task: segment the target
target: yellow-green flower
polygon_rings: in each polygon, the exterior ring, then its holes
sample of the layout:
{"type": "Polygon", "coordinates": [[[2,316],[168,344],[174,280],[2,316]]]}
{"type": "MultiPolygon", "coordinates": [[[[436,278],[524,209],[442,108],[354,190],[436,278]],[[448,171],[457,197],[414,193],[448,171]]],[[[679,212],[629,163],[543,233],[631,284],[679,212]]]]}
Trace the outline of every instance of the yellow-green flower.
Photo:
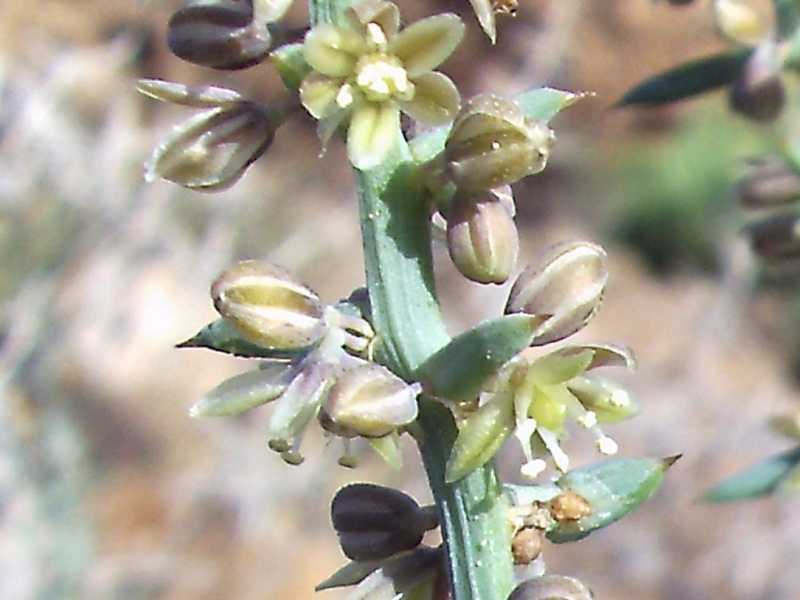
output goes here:
{"type": "Polygon", "coordinates": [[[300,90],[302,103],[309,113],[320,121],[319,133],[324,144],[342,123],[349,119],[347,141],[348,155],[353,165],[362,170],[374,167],[380,163],[395,144],[400,133],[399,119],[400,110],[419,122],[432,125],[445,123],[452,120],[460,108],[460,96],[453,82],[445,75],[433,70],[448,58],[463,37],[464,26],[457,15],[443,14],[423,19],[399,32],[399,9],[390,2],[369,0],[350,10],[346,25],[321,24],[307,34],[304,44],[304,56],[313,70],[304,80],[300,90]]]}

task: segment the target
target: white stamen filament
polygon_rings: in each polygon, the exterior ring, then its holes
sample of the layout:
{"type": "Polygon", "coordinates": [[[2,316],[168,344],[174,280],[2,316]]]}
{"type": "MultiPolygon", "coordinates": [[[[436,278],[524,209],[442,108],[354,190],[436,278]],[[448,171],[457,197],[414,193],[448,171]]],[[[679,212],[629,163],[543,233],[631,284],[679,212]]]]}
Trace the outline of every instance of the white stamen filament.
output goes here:
{"type": "Polygon", "coordinates": [[[557,468],[562,472],[567,472],[569,468],[569,458],[567,455],[559,445],[556,433],[544,428],[540,427],[536,430],[551,455],[557,468]]]}
{"type": "Polygon", "coordinates": [[[546,470],[546,462],[542,459],[534,459],[523,464],[520,470],[521,475],[529,479],[536,479],[540,474],[546,470]]]}
{"type": "Polygon", "coordinates": [[[336,104],[341,108],[347,108],[353,103],[354,99],[352,88],[349,84],[343,84],[339,90],[336,97],[336,104]]]}

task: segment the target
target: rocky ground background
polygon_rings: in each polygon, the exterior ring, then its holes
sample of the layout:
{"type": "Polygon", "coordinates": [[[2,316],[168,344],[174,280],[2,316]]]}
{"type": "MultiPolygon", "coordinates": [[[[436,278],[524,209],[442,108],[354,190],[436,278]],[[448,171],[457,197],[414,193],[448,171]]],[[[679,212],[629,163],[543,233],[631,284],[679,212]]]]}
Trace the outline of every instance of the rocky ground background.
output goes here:
{"type": "MultiPolygon", "coordinates": [[[[328,524],[328,503],[338,486],[357,479],[395,485],[427,501],[425,482],[410,446],[404,472],[391,473],[368,455],[356,472],[333,468],[337,451],[311,435],[306,464],[291,470],[265,448],[263,410],[238,419],[194,421],[186,410],[205,390],[246,367],[240,359],[171,347],[214,317],[208,296],[208,284],[220,270],[238,258],[264,258],[293,268],[326,299],[338,299],[363,282],[353,189],[341,145],[335,143],[321,162],[311,121],[295,119],[280,134],[268,154],[233,189],[217,195],[192,194],[166,183],[143,184],[141,165],[154,144],[183,113],[137,97],[132,82],[142,76],[232,85],[261,99],[276,97],[278,83],[267,66],[222,76],[185,65],[165,53],[165,20],[177,3],[164,0],[31,0],[0,3],[0,406],[0,597],[18,599],[216,599],[311,598],[313,586],[343,562],[328,524]]],[[[642,415],[613,431],[625,455],[684,455],[657,498],[627,520],[576,544],[545,549],[551,571],[576,575],[591,585],[600,600],[790,599],[797,598],[800,521],[796,497],[719,507],[696,502],[701,491],[716,480],[787,445],[764,425],[769,415],[797,408],[798,391],[790,375],[792,336],[784,287],[756,285],[758,269],[737,234],[738,218],[729,187],[744,157],[768,135],[727,115],[720,97],[645,114],[608,108],[626,88],[650,73],[718,47],[705,1],[679,11],[649,0],[522,0],[520,18],[503,24],[497,50],[481,36],[463,0],[401,3],[409,17],[457,9],[469,22],[469,38],[448,66],[466,95],[487,89],[511,93],[542,83],[598,93],[554,122],[559,139],[550,168],[516,190],[526,257],[556,241],[584,236],[607,244],[613,276],[603,309],[580,338],[625,342],[637,351],[642,368],[628,380],[643,408],[642,415]],[[655,274],[645,255],[622,243],[617,224],[636,207],[646,207],[667,194],[674,205],[705,206],[676,226],[655,216],[647,223],[669,267],[655,274]],[[713,268],[697,268],[685,238],[713,254],[713,268]]],[[[442,294],[454,333],[500,310],[508,289],[470,285],[459,278],[440,247],[437,256],[442,294]]],[[[578,436],[571,443],[578,461],[595,459],[578,436]]],[[[511,448],[502,468],[513,477],[517,458],[511,448]]]]}

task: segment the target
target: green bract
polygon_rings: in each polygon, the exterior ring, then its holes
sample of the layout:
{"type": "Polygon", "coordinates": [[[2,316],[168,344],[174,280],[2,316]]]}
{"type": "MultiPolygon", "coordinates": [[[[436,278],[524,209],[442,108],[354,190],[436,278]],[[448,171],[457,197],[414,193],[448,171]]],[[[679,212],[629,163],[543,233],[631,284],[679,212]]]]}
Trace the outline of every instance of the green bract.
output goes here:
{"type": "Polygon", "coordinates": [[[456,15],[444,14],[427,18],[399,31],[399,14],[396,6],[390,2],[370,1],[359,5],[349,11],[346,25],[320,24],[307,33],[304,46],[305,59],[313,70],[303,81],[300,90],[302,104],[310,114],[320,120],[319,133],[324,145],[341,124],[349,121],[347,142],[348,156],[355,167],[363,170],[377,167],[395,145],[400,135],[399,116],[401,110],[417,121],[428,124],[441,124],[453,119],[460,106],[460,97],[456,87],[448,77],[433,70],[448,58],[461,40],[465,26],[456,15]]]}

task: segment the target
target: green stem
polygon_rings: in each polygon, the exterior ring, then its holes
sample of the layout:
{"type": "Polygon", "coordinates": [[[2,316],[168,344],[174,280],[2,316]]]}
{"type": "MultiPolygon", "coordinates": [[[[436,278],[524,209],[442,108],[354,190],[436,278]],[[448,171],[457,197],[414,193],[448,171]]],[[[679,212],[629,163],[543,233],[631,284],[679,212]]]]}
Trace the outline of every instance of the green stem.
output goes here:
{"type": "MultiPolygon", "coordinates": [[[[367,284],[370,296],[373,326],[378,334],[378,358],[401,377],[412,381],[423,362],[449,342],[435,292],[431,248],[429,202],[417,182],[408,146],[402,141],[395,153],[377,168],[366,172],[356,171],[367,284]]],[[[422,433],[418,442],[439,515],[446,552],[453,600],[507,600],[513,585],[512,562],[506,506],[496,475],[493,461],[453,484],[445,483],[445,469],[457,431],[451,413],[438,402],[422,399],[419,422],[422,433]]],[[[309,0],[312,23],[334,22],[352,0],[309,0]]]]}

